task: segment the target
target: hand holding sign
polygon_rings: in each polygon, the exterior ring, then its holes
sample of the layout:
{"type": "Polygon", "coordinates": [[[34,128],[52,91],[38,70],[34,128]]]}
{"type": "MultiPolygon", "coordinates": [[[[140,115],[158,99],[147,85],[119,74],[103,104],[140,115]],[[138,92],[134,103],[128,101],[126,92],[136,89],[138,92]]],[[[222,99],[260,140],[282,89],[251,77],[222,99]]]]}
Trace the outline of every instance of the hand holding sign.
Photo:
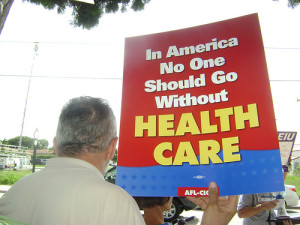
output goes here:
{"type": "Polygon", "coordinates": [[[219,197],[218,193],[218,189],[216,183],[212,182],[209,185],[209,197],[207,198],[188,197],[188,199],[199,206],[204,212],[202,219],[201,225],[212,225],[210,224],[219,225],[227,225],[231,220],[236,213],[237,209],[237,206],[238,196],[229,196],[228,198],[224,197],[219,197]]]}

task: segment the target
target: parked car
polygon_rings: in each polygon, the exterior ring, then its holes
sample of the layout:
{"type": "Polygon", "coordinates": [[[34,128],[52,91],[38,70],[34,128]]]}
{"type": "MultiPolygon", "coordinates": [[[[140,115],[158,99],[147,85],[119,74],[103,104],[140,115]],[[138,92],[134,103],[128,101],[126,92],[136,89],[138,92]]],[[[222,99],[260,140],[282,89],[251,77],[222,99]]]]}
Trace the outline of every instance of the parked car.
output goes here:
{"type": "Polygon", "coordinates": [[[296,191],[296,187],[292,185],[285,185],[285,193],[284,198],[286,202],[286,205],[289,206],[294,206],[298,205],[299,201],[299,198],[296,191]]]}
{"type": "Polygon", "coordinates": [[[171,205],[170,210],[164,212],[164,218],[165,222],[170,222],[177,219],[184,210],[187,211],[194,209],[198,206],[197,205],[191,202],[185,197],[173,197],[173,200],[171,205]]]}
{"type": "MultiPolygon", "coordinates": [[[[197,207],[197,205],[191,202],[185,197],[173,197],[173,202],[172,202],[170,210],[164,212],[164,217],[166,222],[170,222],[178,218],[181,213],[185,210],[187,210],[185,211],[191,210],[197,207]]],[[[105,175],[105,180],[111,183],[115,184],[116,178],[116,166],[114,166],[108,170],[105,175]]]]}
{"type": "MultiPolygon", "coordinates": [[[[48,159],[36,158],[35,161],[35,165],[45,165],[48,159]]],[[[32,162],[33,164],[33,159],[32,162]]]]}
{"type": "Polygon", "coordinates": [[[108,169],[104,177],[106,181],[110,182],[111,183],[115,184],[116,178],[116,166],[111,167],[113,168],[108,169]]]}
{"type": "Polygon", "coordinates": [[[49,159],[41,159],[41,165],[45,165],[48,160],[49,159]]]}

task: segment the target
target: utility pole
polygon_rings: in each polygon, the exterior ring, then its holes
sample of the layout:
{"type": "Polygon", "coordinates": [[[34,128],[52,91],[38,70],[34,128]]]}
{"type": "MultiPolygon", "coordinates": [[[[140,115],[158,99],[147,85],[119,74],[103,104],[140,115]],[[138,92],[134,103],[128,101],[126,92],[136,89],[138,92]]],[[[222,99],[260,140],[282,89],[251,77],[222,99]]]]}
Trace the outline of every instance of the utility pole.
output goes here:
{"type": "Polygon", "coordinates": [[[34,133],[34,145],[33,160],[33,166],[32,173],[36,172],[35,171],[36,161],[36,155],[38,140],[39,136],[39,132],[37,128],[34,133]]]}
{"type": "Polygon", "coordinates": [[[26,97],[24,110],[22,124],[21,128],[21,132],[19,142],[19,150],[21,150],[22,146],[22,139],[24,124],[26,114],[28,98],[29,94],[31,81],[33,70],[35,58],[36,58],[38,50],[38,42],[35,42],[34,49],[33,59],[31,68],[29,80],[28,84],[27,93],[26,97]]]}

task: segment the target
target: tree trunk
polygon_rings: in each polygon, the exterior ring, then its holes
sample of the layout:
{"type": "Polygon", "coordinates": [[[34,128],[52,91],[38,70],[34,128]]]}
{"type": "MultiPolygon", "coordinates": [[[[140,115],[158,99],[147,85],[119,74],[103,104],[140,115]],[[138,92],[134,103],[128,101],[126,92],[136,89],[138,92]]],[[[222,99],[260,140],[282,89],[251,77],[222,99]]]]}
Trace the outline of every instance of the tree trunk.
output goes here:
{"type": "Polygon", "coordinates": [[[7,17],[14,0],[0,0],[0,35],[1,33],[3,28],[7,17]]]}

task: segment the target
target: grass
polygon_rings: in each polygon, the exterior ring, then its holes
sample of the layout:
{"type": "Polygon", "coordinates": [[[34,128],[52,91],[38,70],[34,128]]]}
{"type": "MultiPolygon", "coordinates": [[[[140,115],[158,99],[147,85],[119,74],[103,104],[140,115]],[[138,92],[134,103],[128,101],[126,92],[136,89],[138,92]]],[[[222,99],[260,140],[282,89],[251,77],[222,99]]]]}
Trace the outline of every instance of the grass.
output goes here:
{"type": "Polygon", "coordinates": [[[12,185],[17,181],[23,177],[27,175],[32,173],[32,171],[31,170],[25,171],[2,171],[4,170],[0,171],[0,185],[12,185]]]}
{"type": "Polygon", "coordinates": [[[286,177],[285,184],[294,185],[296,188],[298,196],[300,197],[300,176],[290,175],[290,174],[286,177]]]}

